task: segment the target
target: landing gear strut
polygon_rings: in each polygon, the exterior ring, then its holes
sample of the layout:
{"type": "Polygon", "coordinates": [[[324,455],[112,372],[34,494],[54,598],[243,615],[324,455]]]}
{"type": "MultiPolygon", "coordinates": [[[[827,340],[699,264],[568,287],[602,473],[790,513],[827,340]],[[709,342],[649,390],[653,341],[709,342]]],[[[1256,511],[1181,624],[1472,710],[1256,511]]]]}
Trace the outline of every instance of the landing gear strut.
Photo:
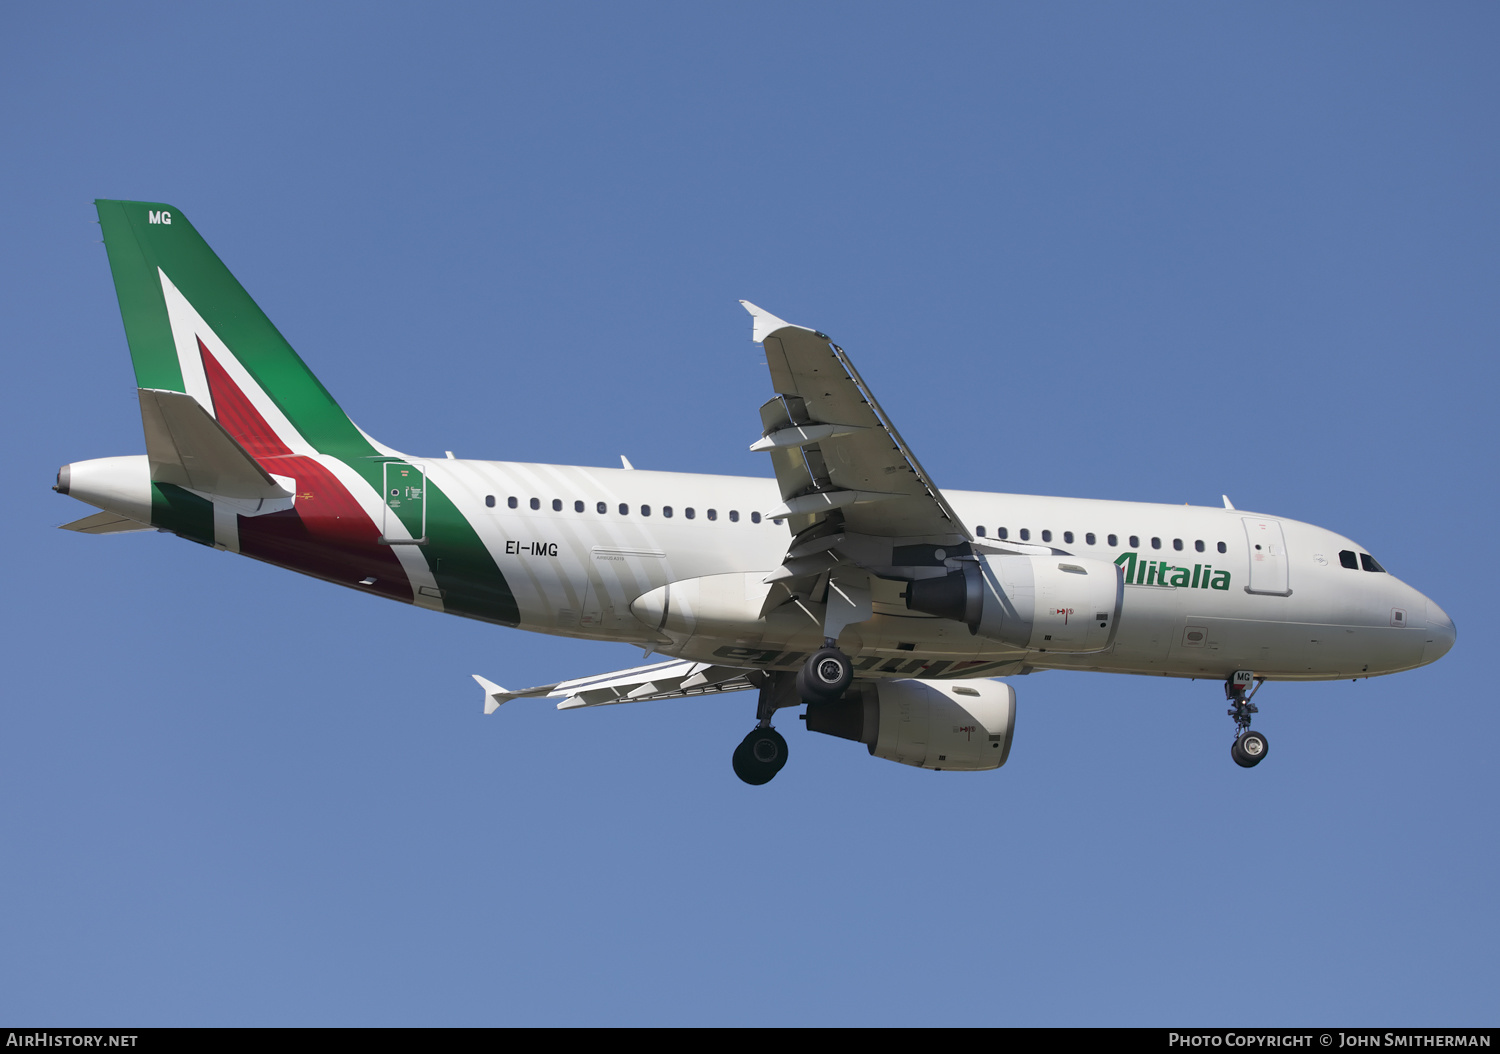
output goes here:
{"type": "Polygon", "coordinates": [[[1225,691],[1230,704],[1227,714],[1235,721],[1236,735],[1231,747],[1231,757],[1239,766],[1247,768],[1253,767],[1263,760],[1268,750],[1268,741],[1264,735],[1250,730],[1252,716],[1259,711],[1251,700],[1264,682],[1264,678],[1256,678],[1251,671],[1237,671],[1226,680],[1225,691]]]}

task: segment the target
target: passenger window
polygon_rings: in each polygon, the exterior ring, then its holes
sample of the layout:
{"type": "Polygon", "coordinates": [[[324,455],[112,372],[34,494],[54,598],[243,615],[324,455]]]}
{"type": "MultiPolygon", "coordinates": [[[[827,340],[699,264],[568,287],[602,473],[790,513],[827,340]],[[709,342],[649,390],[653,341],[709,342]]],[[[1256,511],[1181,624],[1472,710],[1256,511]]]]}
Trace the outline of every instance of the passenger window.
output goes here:
{"type": "Polygon", "coordinates": [[[978,526],[975,528],[976,536],[982,538],[986,536],[986,530],[984,526],[978,526]]]}
{"type": "Polygon", "coordinates": [[[607,514],[607,504],[601,500],[596,506],[596,512],[601,515],[607,514]]]}
{"type": "Polygon", "coordinates": [[[620,503],[618,507],[619,515],[624,516],[628,515],[629,511],[628,503],[620,503]]]}
{"type": "Polygon", "coordinates": [[[1005,541],[1008,537],[1008,529],[1004,527],[1000,527],[998,530],[998,538],[1005,541]]]}
{"type": "Polygon", "coordinates": [[[1022,541],[1027,541],[1030,537],[1030,532],[1028,528],[1022,528],[1019,533],[1019,536],[1022,541]]]}
{"type": "Polygon", "coordinates": [[[651,506],[643,504],[640,508],[641,514],[644,517],[649,517],[651,514],[651,506]]]}
{"type": "Polygon", "coordinates": [[[1107,535],[1107,544],[1111,547],[1116,547],[1118,544],[1118,537],[1114,534],[1107,535]]]}
{"type": "Polygon", "coordinates": [[[1373,557],[1366,553],[1361,553],[1360,556],[1361,563],[1365,571],[1385,573],[1385,570],[1373,557]]]}
{"type": "Polygon", "coordinates": [[[485,502],[486,506],[491,508],[495,507],[496,503],[495,497],[492,495],[486,495],[485,502]]]}
{"type": "Polygon", "coordinates": [[[1065,544],[1072,544],[1074,539],[1073,531],[1066,531],[1063,536],[1065,544]]]}
{"type": "Polygon", "coordinates": [[[1205,543],[1201,540],[1195,540],[1195,550],[1200,553],[1205,552],[1205,543]]]}
{"type": "Polygon", "coordinates": [[[751,512],[751,523],[758,524],[762,522],[762,515],[758,512],[751,512]]]}
{"type": "Polygon", "coordinates": [[[540,500],[534,497],[530,499],[529,505],[532,510],[539,510],[540,506],[540,500]]]}
{"type": "Polygon", "coordinates": [[[516,509],[518,506],[518,499],[514,496],[509,496],[507,502],[507,504],[510,509],[516,509]]]}
{"type": "Polygon", "coordinates": [[[1182,551],[1184,547],[1181,539],[1173,539],[1173,547],[1175,551],[1182,551]]]}
{"type": "Polygon", "coordinates": [[[1094,533],[1090,532],[1085,535],[1085,541],[1087,545],[1092,546],[1096,545],[1096,537],[1094,533]]]}
{"type": "Polygon", "coordinates": [[[731,510],[729,513],[729,518],[731,522],[739,522],[739,514],[737,510],[731,510]]]}
{"type": "Polygon", "coordinates": [[[707,518],[711,521],[716,521],[717,517],[717,511],[711,508],[706,511],[707,518]]]}
{"type": "Polygon", "coordinates": [[[1217,551],[1222,554],[1227,552],[1227,548],[1226,543],[1221,541],[1217,543],[1217,551]]]}
{"type": "Polygon", "coordinates": [[[558,512],[562,511],[563,505],[561,499],[553,499],[552,506],[553,511],[558,512]]]}
{"type": "Polygon", "coordinates": [[[1358,569],[1358,560],[1354,551],[1344,550],[1339,552],[1340,563],[1343,568],[1350,569],[1358,569]]]}
{"type": "Polygon", "coordinates": [[[690,520],[695,518],[695,511],[693,507],[686,507],[684,511],[685,518],[690,520]]]}
{"type": "Polygon", "coordinates": [[[662,511],[663,518],[671,518],[673,515],[673,510],[671,506],[663,506],[662,511]]]}
{"type": "Polygon", "coordinates": [[[1151,542],[1152,548],[1159,550],[1161,547],[1161,541],[1159,537],[1152,537],[1151,542]]]}
{"type": "Polygon", "coordinates": [[[1136,549],[1140,547],[1139,536],[1129,536],[1129,544],[1131,548],[1136,549]]]}
{"type": "Polygon", "coordinates": [[[1045,542],[1051,542],[1052,538],[1052,532],[1049,530],[1042,530],[1042,540],[1045,542]]]}

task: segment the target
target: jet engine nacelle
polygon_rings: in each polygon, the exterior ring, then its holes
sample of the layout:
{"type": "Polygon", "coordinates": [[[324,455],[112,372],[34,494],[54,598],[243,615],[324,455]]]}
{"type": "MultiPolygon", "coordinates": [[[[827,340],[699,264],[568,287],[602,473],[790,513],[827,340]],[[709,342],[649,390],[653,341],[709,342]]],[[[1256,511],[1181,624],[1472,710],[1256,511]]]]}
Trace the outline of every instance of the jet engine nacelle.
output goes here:
{"type": "Polygon", "coordinates": [[[1113,644],[1123,599],[1122,568],[1107,561],[1067,556],[982,555],[944,577],[911,581],[907,591],[907,606],[913,610],[963,622],[976,635],[1030,650],[1081,653],[1105,651],[1113,644]]]}
{"type": "Polygon", "coordinates": [[[865,743],[871,755],[913,766],[937,770],[978,771],[998,768],[1006,762],[1011,748],[1015,710],[1015,690],[1008,684],[990,680],[959,681],[897,679],[862,683],[838,701],[808,703],[805,723],[809,730],[865,743]]]}

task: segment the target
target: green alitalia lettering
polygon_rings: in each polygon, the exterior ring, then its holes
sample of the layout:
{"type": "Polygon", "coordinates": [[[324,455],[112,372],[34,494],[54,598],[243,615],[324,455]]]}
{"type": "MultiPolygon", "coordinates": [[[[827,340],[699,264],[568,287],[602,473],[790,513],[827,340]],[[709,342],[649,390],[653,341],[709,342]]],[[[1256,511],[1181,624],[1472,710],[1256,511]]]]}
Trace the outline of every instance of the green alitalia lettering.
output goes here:
{"type": "Polygon", "coordinates": [[[1214,571],[1212,565],[1196,564],[1190,569],[1186,567],[1175,567],[1163,561],[1141,561],[1137,552],[1126,552],[1117,557],[1114,563],[1124,569],[1124,584],[1183,588],[1228,590],[1231,575],[1228,571],[1214,571]]]}

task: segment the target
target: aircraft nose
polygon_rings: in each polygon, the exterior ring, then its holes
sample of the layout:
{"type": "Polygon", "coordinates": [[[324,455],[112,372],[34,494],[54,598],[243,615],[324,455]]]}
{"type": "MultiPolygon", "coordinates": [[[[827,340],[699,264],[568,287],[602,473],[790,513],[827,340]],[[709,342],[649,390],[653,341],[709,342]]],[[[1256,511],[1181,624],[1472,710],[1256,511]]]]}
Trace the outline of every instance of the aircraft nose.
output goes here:
{"type": "Polygon", "coordinates": [[[1437,604],[1427,600],[1427,626],[1428,632],[1423,654],[1424,664],[1433,662],[1445,655],[1452,647],[1456,639],[1456,629],[1452,620],[1437,604]]]}

